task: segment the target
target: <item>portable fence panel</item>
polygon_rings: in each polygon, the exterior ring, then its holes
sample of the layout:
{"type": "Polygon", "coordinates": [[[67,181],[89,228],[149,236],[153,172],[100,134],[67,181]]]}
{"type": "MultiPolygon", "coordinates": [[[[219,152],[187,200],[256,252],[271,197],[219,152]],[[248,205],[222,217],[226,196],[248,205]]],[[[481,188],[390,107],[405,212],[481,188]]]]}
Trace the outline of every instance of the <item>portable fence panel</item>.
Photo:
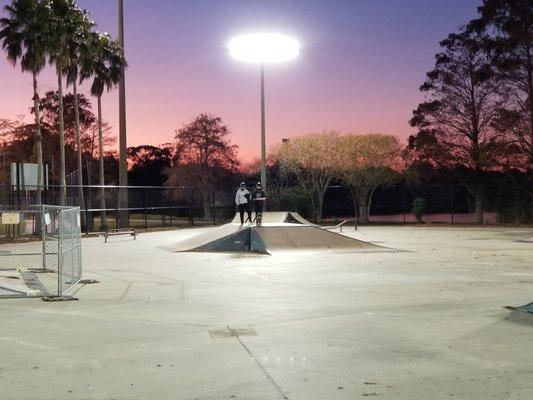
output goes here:
{"type": "Polygon", "coordinates": [[[0,297],[35,296],[62,296],[76,284],[81,277],[81,240],[79,208],[75,208],[52,206],[43,206],[28,210],[17,210],[6,207],[0,207],[0,297]]]}
{"type": "Polygon", "coordinates": [[[42,294],[49,296],[53,296],[61,294],[58,282],[58,275],[60,267],[59,262],[60,231],[61,227],[61,208],[53,206],[43,206],[43,228],[42,241],[45,252],[43,267],[54,280],[54,290],[42,294]]]}
{"type": "Polygon", "coordinates": [[[42,240],[43,213],[41,209],[25,210],[14,210],[2,209],[0,219],[0,296],[16,296],[51,295],[57,292],[57,280],[53,270],[47,268],[46,264],[49,257],[47,248],[42,240]]]}
{"type": "Polygon", "coordinates": [[[60,211],[60,233],[59,237],[60,243],[60,254],[59,258],[60,266],[58,276],[60,289],[57,293],[63,295],[70,291],[78,282],[81,278],[81,227],[80,212],[79,208],[74,208],[60,211]]]}

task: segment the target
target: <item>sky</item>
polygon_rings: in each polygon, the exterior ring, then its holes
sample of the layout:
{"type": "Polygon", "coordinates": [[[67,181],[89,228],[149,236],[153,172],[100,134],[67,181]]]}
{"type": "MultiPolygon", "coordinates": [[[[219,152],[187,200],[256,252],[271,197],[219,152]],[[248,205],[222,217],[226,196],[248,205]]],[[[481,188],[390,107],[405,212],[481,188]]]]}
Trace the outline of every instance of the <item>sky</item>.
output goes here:
{"type": "MultiPolygon", "coordinates": [[[[267,146],[275,145],[283,139],[307,133],[334,130],[364,134],[374,132],[396,135],[403,141],[413,132],[407,123],[413,110],[423,98],[418,89],[433,64],[439,41],[476,16],[476,8],[482,0],[262,0],[125,0],[125,51],[129,66],[126,72],[127,132],[129,146],[172,142],[175,131],[202,112],[220,116],[231,131],[231,141],[239,146],[241,160],[248,161],[260,155],[260,67],[231,59],[226,45],[234,35],[252,32],[279,32],[298,38],[301,44],[300,57],[287,63],[265,66],[267,146]]],[[[32,96],[31,75],[22,73],[0,55],[0,118],[16,118],[21,114],[30,123],[29,109],[32,96]]],[[[79,6],[89,10],[98,30],[117,36],[117,0],[78,0],[79,6]]],[[[118,88],[103,96],[103,115],[118,136],[118,88]]],[[[39,77],[40,93],[57,89],[57,79],[48,67],[39,77]]],[[[83,84],[80,90],[88,95],[89,84],[83,84]]],[[[0,0],[2,8],[11,1],[0,0]]]]}

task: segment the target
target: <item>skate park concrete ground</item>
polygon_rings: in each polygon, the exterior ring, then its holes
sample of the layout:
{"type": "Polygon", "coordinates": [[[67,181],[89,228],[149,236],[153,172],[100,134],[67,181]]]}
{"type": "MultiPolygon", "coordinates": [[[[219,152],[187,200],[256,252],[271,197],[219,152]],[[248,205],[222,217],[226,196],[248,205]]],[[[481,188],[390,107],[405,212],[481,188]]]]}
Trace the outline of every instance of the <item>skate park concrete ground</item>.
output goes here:
{"type": "Polygon", "coordinates": [[[83,239],[84,277],[99,280],[98,284],[80,286],[75,294],[79,301],[46,303],[36,299],[0,299],[0,399],[446,399],[533,399],[533,315],[505,310],[502,306],[533,302],[533,228],[500,228],[372,226],[353,231],[346,227],[343,233],[403,252],[335,253],[300,252],[268,255],[205,253],[173,253],[157,248],[192,236],[209,228],[140,234],[135,242],[128,236],[112,238],[106,245],[101,238],[83,239]]]}

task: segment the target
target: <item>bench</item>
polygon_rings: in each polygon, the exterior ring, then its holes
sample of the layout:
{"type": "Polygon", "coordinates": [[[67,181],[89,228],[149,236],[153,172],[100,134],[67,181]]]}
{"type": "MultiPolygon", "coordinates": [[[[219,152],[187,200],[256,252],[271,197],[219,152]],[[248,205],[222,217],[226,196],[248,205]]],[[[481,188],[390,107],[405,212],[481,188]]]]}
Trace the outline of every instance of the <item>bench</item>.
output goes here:
{"type": "Polygon", "coordinates": [[[113,236],[124,235],[128,235],[133,236],[134,240],[136,240],[136,233],[134,228],[120,228],[118,229],[109,229],[108,231],[104,232],[102,236],[104,236],[105,242],[106,244],[107,242],[108,237],[113,236]]]}

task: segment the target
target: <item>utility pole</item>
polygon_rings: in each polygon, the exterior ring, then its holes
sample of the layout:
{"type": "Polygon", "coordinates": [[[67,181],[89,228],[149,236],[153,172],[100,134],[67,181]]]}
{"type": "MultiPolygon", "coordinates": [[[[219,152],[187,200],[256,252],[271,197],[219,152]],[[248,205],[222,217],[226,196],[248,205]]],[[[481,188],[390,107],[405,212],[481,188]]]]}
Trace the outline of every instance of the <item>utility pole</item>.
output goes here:
{"type": "MultiPolygon", "coordinates": [[[[125,79],[125,70],[123,66],[121,69],[121,76],[119,84],[119,170],[119,184],[120,188],[119,197],[120,208],[128,208],[127,175],[127,142],[126,119],[125,79]]],[[[122,55],[124,56],[124,4],[123,0],[118,0],[118,32],[122,55]]],[[[120,227],[129,227],[129,213],[126,209],[120,212],[119,221],[120,227]]]]}

